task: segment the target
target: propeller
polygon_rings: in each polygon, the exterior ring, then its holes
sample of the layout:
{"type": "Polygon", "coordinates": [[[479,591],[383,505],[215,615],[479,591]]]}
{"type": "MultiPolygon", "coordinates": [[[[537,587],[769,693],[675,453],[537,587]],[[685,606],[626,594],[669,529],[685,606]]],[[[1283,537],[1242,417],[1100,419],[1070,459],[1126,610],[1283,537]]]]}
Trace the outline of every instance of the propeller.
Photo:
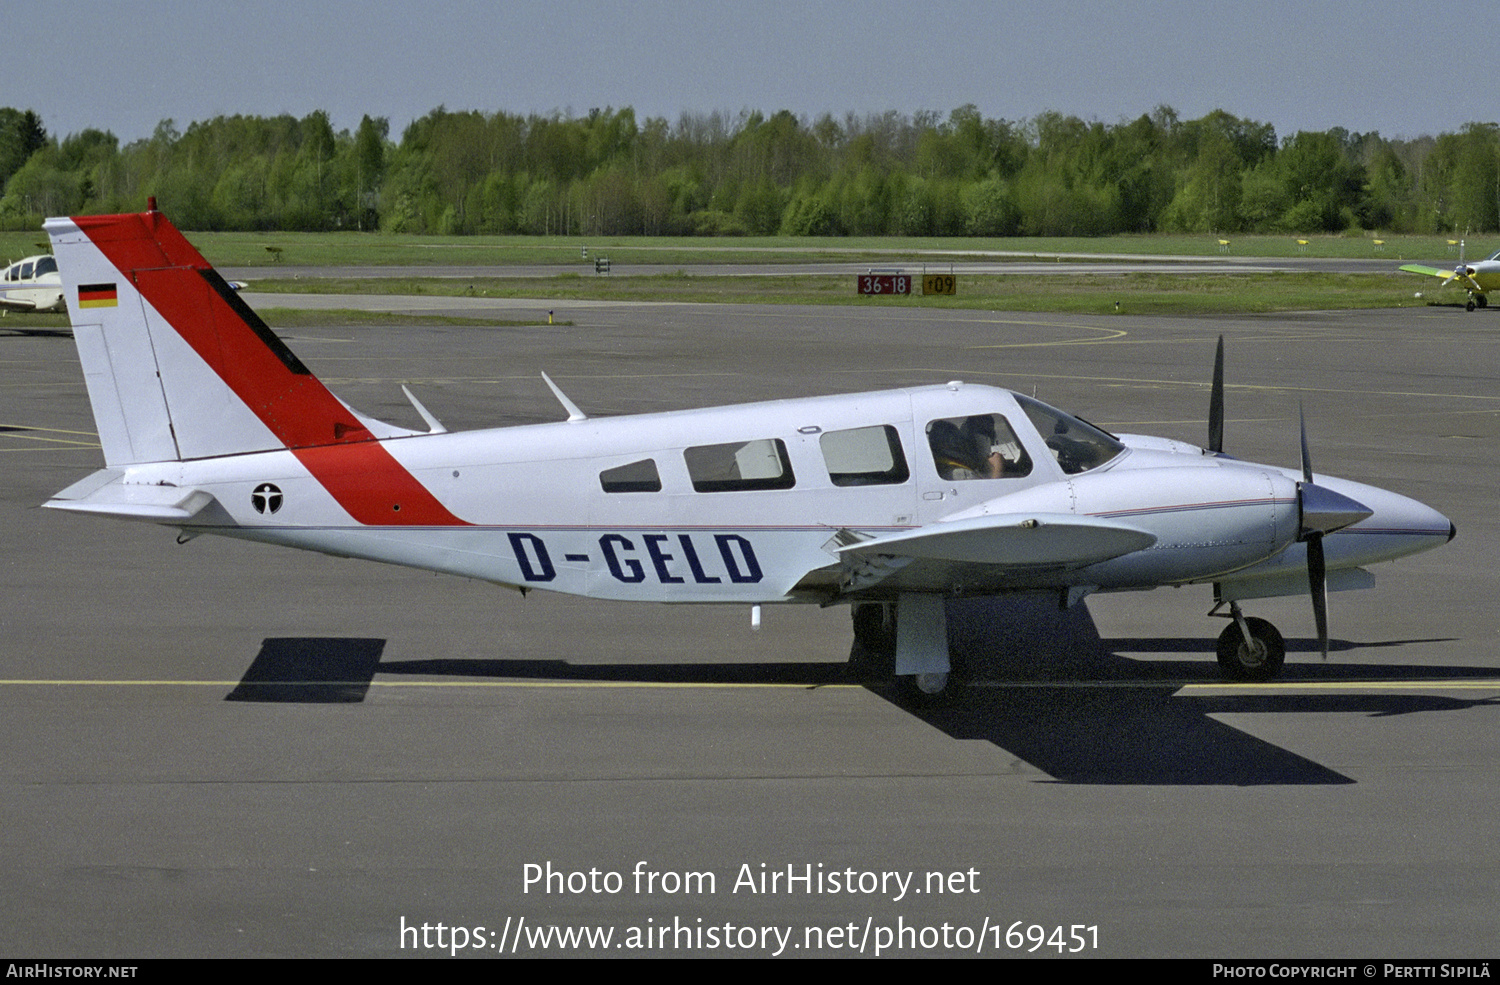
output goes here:
{"type": "Polygon", "coordinates": [[[1299,525],[1299,539],[1306,547],[1309,587],[1321,654],[1326,661],[1328,650],[1326,559],[1323,543],[1324,536],[1372,516],[1374,511],[1349,497],[1314,483],[1308,444],[1305,415],[1299,404],[1300,447],[1302,480],[1298,485],[1299,525]]]}
{"type": "MultiPolygon", "coordinates": [[[[1299,403],[1300,454],[1302,479],[1297,485],[1299,516],[1298,541],[1306,545],[1308,580],[1320,650],[1325,660],[1328,652],[1326,556],[1323,541],[1325,535],[1344,528],[1373,515],[1373,511],[1356,500],[1316,483],[1313,477],[1304,412],[1299,403]]],[[[1210,400],[1207,450],[1218,455],[1223,451],[1224,407],[1224,344],[1222,334],[1217,343],[1210,400]]]]}
{"type": "Polygon", "coordinates": [[[1444,279],[1441,286],[1446,286],[1453,281],[1460,278],[1469,282],[1475,272],[1474,268],[1467,265],[1465,257],[1466,247],[1466,239],[1460,239],[1460,260],[1458,265],[1450,275],[1444,279]]]}

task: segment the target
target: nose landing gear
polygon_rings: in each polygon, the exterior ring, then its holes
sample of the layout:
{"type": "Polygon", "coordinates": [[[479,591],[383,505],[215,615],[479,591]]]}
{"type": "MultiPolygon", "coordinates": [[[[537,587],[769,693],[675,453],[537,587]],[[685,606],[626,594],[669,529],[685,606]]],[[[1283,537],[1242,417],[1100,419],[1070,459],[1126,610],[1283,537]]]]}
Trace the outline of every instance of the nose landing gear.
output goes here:
{"type": "MultiPolygon", "coordinates": [[[[1260,618],[1244,616],[1238,603],[1230,601],[1228,617],[1231,621],[1218,638],[1217,657],[1222,673],[1230,681],[1256,682],[1272,680],[1281,671],[1285,656],[1285,643],[1279,631],[1269,622],[1260,618]]],[[[1211,615],[1221,615],[1217,605],[1211,615]]]]}

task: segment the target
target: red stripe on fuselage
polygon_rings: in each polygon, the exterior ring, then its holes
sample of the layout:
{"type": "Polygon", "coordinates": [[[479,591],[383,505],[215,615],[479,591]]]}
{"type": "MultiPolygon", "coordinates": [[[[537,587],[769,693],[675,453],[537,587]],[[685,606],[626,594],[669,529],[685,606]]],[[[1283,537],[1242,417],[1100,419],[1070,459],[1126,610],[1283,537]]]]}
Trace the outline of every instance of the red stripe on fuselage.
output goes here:
{"type": "Polygon", "coordinates": [[[415,479],[314,375],[295,372],[201,276],[212,267],[170,222],[156,213],[79,217],[72,220],[172,327],[359,523],[375,525],[464,525],[415,479]]]}
{"type": "Polygon", "coordinates": [[[398,463],[378,441],[369,440],[347,444],[293,449],[293,453],[350,515],[361,524],[415,526],[461,525],[465,522],[453,516],[414,476],[398,463]]]}

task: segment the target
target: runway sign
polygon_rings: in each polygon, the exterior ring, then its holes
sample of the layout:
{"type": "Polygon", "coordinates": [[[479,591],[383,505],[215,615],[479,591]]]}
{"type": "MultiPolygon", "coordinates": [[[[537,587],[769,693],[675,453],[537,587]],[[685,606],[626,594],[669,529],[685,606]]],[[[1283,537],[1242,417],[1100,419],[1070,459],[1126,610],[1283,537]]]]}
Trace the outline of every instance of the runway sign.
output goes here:
{"type": "Polygon", "coordinates": [[[861,295],[909,295],[911,291],[911,277],[905,274],[895,273],[869,273],[857,277],[857,293],[861,295]]]}

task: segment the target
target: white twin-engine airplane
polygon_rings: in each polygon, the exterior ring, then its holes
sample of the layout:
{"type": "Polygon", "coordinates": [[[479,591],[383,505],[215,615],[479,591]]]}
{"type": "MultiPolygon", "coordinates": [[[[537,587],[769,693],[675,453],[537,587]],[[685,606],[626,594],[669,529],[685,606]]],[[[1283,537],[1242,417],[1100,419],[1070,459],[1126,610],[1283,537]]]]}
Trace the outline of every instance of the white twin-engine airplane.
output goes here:
{"type": "Polygon", "coordinates": [[[0,270],[0,310],[24,312],[61,312],[65,310],[62,283],[54,256],[39,255],[22,259],[0,270]]]}
{"type": "Polygon", "coordinates": [[[521,588],[636,601],[742,603],[798,602],[852,606],[856,664],[882,670],[919,694],[943,693],[950,683],[945,598],[1045,591],[1067,606],[1090,593],[1210,582],[1230,621],[1219,641],[1219,661],[1230,678],[1268,680],[1283,663],[1284,645],[1274,626],[1241,613],[1240,600],[1311,591],[1320,640],[1327,651],[1325,590],[1369,587],[1366,565],[1437,547],[1456,533],[1448,518],[1412,499],[1362,484],[1312,474],[1305,460],[1301,471],[1243,462],[1222,454],[1222,339],[1211,401],[1209,449],[1160,438],[1111,434],[1024,395],[964,383],[601,419],[587,417],[554,386],[567,421],[450,434],[407,392],[431,431],[422,433],[387,425],[355,411],[326,389],[151,203],[147,213],[48,220],[107,467],[56,494],[47,507],[158,523],[181,530],[179,540],[210,533],[439,571],[521,588]]]}

